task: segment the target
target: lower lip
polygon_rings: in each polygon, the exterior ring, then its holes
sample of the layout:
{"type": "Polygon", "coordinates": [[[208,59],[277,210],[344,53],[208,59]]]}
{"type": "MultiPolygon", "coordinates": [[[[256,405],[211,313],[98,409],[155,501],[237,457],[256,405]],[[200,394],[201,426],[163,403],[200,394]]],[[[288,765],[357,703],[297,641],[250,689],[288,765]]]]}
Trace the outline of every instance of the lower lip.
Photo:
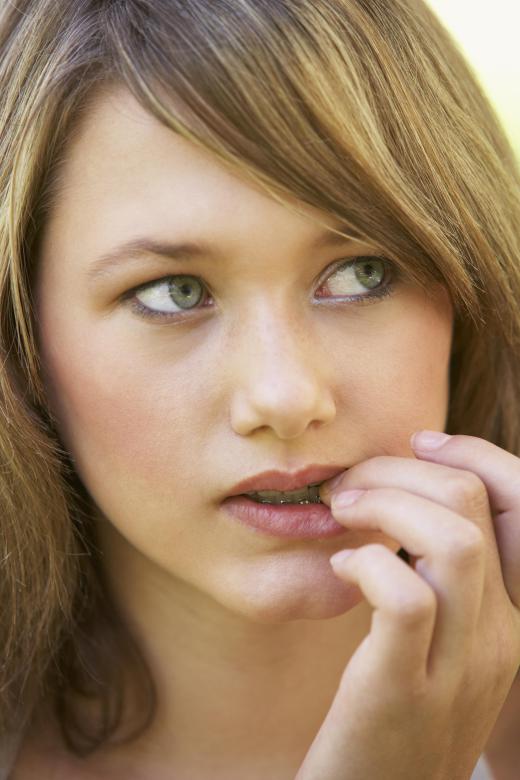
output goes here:
{"type": "Polygon", "coordinates": [[[297,539],[314,539],[332,537],[339,535],[347,531],[345,527],[335,521],[329,508],[324,504],[285,504],[279,505],[256,502],[244,496],[234,496],[225,500],[222,505],[226,512],[242,523],[265,535],[297,539]]]}

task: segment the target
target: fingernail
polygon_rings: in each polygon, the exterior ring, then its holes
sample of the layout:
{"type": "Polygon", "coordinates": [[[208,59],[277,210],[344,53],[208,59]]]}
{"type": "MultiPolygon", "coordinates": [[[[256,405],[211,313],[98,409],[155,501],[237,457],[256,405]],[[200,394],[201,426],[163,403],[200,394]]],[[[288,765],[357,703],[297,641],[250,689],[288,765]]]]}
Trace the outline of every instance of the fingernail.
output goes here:
{"type": "Polygon", "coordinates": [[[359,499],[366,491],[364,490],[348,490],[340,493],[332,498],[332,510],[341,509],[351,505],[359,499]]]}
{"type": "Polygon", "coordinates": [[[410,440],[411,441],[411,445],[414,449],[425,450],[437,449],[450,439],[452,437],[445,433],[427,430],[422,431],[413,434],[410,440]]]}
{"type": "Polygon", "coordinates": [[[342,550],[331,556],[329,560],[332,565],[336,565],[347,559],[349,557],[356,551],[353,550],[342,550]]]}

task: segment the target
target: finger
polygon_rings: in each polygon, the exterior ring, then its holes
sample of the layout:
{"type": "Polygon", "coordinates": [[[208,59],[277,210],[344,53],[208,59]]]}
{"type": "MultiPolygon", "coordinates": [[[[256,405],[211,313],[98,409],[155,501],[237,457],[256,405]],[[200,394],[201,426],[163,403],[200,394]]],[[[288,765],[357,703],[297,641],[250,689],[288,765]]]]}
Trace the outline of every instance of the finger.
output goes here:
{"type": "Polygon", "coordinates": [[[433,501],[451,510],[476,524],[484,535],[488,549],[485,588],[491,593],[496,590],[497,584],[502,582],[501,563],[486,486],[478,476],[470,471],[440,464],[420,461],[416,459],[390,456],[377,456],[357,464],[342,474],[332,492],[328,483],[323,483],[320,489],[320,497],[329,506],[333,496],[338,494],[340,490],[356,489],[391,488],[398,488],[433,501]]]}
{"type": "Polygon", "coordinates": [[[349,528],[377,530],[396,540],[417,559],[414,570],[433,588],[438,600],[438,608],[431,664],[450,662],[456,674],[465,665],[481,612],[486,564],[486,544],[482,532],[471,522],[439,504],[399,489],[380,488],[367,491],[353,504],[340,509],[338,496],[332,500],[331,512],[337,521],[349,528]]]}
{"type": "Polygon", "coordinates": [[[376,456],[357,464],[343,473],[332,491],[329,483],[322,483],[319,493],[321,501],[330,506],[333,496],[350,489],[398,488],[433,501],[474,522],[482,531],[489,541],[496,545],[490,506],[486,487],[479,477],[472,472],[434,463],[420,461],[416,459],[390,456],[376,456]]]}
{"type": "Polygon", "coordinates": [[[368,667],[384,688],[393,683],[399,686],[411,680],[422,681],[427,675],[427,665],[434,628],[437,605],[435,594],[426,582],[385,546],[380,544],[368,544],[356,549],[346,560],[330,560],[338,577],[356,583],[374,610],[369,637],[362,651],[369,656],[366,661],[368,667]]]}
{"type": "Polygon", "coordinates": [[[520,608],[520,458],[486,440],[476,437],[457,434],[450,437],[437,449],[420,449],[418,445],[412,444],[415,453],[418,458],[457,468],[470,470],[480,478],[486,487],[488,495],[504,583],[511,599],[517,608],[520,608]]]}

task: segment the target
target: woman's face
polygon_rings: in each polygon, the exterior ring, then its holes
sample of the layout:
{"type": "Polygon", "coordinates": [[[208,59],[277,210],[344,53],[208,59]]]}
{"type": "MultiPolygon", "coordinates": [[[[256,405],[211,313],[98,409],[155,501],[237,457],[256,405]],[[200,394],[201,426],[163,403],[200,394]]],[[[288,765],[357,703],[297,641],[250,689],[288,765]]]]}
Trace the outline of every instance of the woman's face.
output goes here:
{"type": "Polygon", "coordinates": [[[299,215],[275,201],[245,179],[234,176],[209,154],[165,128],[123,90],[100,95],[69,148],[62,192],[47,223],[40,254],[36,293],[40,346],[50,402],[79,475],[99,511],[97,522],[108,566],[121,583],[145,582],[147,577],[205,595],[236,612],[261,621],[336,615],[360,601],[360,593],[335,577],[328,560],[333,551],[378,540],[397,551],[399,544],[378,532],[351,533],[329,539],[291,540],[256,533],[229,517],[220,504],[240,480],[269,469],[294,472],[310,464],[349,466],[379,454],[413,457],[408,438],[418,428],[444,429],[447,412],[453,311],[447,291],[437,286],[425,294],[405,279],[396,283],[392,295],[361,306],[345,300],[345,296],[366,296],[372,289],[350,272],[338,273],[337,263],[371,251],[369,244],[319,244],[322,227],[311,219],[316,215],[331,227],[337,223],[309,206],[299,215]],[[99,266],[100,259],[127,241],[145,238],[159,243],[200,243],[206,250],[185,259],[125,252],[110,265],[99,266]],[[146,319],[132,308],[128,291],[158,279],[154,287],[134,293],[142,305],[169,315],[169,319],[146,319]],[[173,293],[169,295],[165,276],[190,276],[173,293]]]}

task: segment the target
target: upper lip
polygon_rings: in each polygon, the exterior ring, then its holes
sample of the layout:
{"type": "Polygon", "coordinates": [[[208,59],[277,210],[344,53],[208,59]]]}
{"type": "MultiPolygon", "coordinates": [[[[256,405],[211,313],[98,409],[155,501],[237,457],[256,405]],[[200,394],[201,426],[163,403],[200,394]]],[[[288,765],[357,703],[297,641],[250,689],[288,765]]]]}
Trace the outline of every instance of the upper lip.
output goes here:
{"type": "Polygon", "coordinates": [[[284,472],[277,470],[268,470],[244,479],[231,488],[230,497],[250,492],[265,490],[291,491],[303,488],[311,484],[320,483],[332,478],[341,472],[346,470],[346,466],[334,465],[319,465],[313,464],[293,472],[284,472]]]}

